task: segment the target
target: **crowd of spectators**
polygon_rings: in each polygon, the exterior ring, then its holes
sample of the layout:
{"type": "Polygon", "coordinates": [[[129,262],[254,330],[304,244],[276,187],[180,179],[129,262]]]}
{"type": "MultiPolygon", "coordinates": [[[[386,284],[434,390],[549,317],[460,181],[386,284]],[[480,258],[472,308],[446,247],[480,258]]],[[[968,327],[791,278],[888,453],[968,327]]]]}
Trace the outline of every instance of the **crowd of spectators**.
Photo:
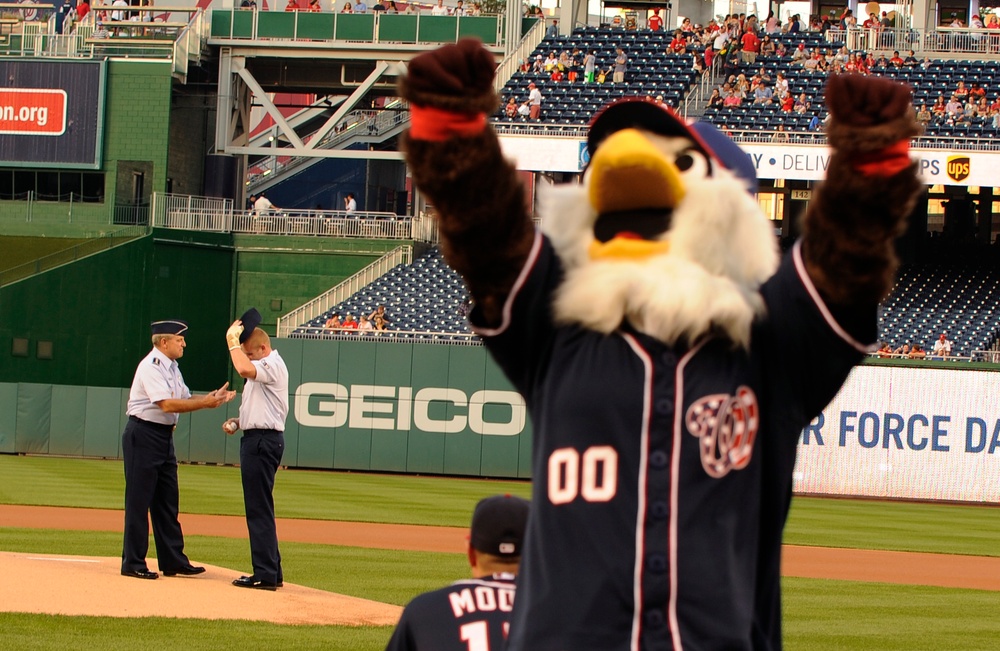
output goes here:
{"type": "Polygon", "coordinates": [[[380,332],[388,330],[391,322],[384,305],[380,304],[368,314],[360,314],[356,320],[352,313],[346,313],[342,318],[339,312],[334,312],[324,323],[324,330],[345,334],[374,335],[380,332]]]}
{"type": "Polygon", "coordinates": [[[886,342],[882,342],[874,354],[878,357],[883,358],[916,359],[924,359],[928,357],[941,359],[953,356],[953,342],[947,339],[946,333],[941,333],[939,337],[933,344],[929,353],[921,344],[907,342],[894,349],[886,342]]]}
{"type": "MultiPolygon", "coordinates": [[[[393,0],[374,0],[370,6],[365,0],[346,0],[339,6],[339,0],[287,0],[284,11],[299,11],[316,12],[331,11],[350,14],[362,13],[411,14],[427,13],[437,16],[478,16],[483,15],[481,3],[473,2],[466,5],[465,0],[455,0],[454,5],[445,5],[443,0],[438,0],[433,4],[413,2],[397,2],[393,0]]],[[[255,10],[259,8],[256,0],[240,0],[239,9],[255,10]]]]}

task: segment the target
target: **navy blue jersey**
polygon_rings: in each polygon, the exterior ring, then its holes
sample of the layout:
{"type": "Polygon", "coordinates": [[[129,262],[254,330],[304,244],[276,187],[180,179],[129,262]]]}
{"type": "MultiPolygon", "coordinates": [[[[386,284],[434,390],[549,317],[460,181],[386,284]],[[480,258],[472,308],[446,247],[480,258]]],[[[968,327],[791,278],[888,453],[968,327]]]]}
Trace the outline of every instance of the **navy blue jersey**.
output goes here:
{"type": "Polygon", "coordinates": [[[808,280],[797,247],[761,289],[768,315],[754,325],[749,353],[721,339],[707,338],[687,348],[670,347],[625,325],[611,335],[552,323],[552,296],[562,279],[562,267],[547,238],[539,235],[526,265],[505,306],[503,323],[496,329],[476,328],[507,376],[525,397],[533,422],[533,497],[509,647],[513,651],[664,649],[779,649],[781,644],[779,576],[781,534],[789,504],[796,445],[802,429],[834,396],[876,330],[875,312],[860,320],[863,332],[848,332],[830,313],[808,280]]]}
{"type": "Polygon", "coordinates": [[[508,634],[509,622],[514,603],[515,587],[513,574],[495,574],[491,577],[458,581],[448,587],[417,596],[407,605],[387,646],[387,651],[503,651],[508,634]]]}

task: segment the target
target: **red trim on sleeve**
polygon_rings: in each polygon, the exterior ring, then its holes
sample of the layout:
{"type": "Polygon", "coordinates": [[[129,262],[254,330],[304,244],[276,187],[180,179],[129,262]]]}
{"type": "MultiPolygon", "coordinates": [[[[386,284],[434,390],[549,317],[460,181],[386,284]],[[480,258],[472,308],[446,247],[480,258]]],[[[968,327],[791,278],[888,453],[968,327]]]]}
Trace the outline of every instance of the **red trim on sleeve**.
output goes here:
{"type": "Polygon", "coordinates": [[[479,134],[485,129],[487,122],[485,113],[468,113],[449,111],[433,107],[412,105],[410,109],[411,117],[410,137],[417,140],[438,141],[443,141],[453,137],[471,137],[479,134]]]}
{"type": "Polygon", "coordinates": [[[895,175],[908,167],[911,162],[909,156],[909,140],[901,140],[883,149],[858,156],[855,161],[854,166],[860,173],[870,176],[886,177],[895,175]]]}

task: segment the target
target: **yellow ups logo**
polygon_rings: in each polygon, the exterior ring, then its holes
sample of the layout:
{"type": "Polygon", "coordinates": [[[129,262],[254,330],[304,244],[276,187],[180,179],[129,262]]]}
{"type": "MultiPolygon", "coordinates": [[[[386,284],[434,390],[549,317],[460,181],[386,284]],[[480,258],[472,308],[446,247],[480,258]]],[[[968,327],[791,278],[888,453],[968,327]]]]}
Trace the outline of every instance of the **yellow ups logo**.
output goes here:
{"type": "Polygon", "coordinates": [[[946,170],[948,177],[957,182],[959,182],[967,178],[970,173],[971,162],[969,156],[952,156],[947,159],[946,170]]]}

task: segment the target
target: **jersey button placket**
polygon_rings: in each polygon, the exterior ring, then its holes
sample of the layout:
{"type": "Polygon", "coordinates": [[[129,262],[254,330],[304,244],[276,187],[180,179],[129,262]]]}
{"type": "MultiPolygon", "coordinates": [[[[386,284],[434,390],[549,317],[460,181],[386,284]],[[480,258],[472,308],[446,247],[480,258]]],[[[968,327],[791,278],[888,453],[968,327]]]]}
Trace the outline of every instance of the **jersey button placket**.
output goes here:
{"type": "Polygon", "coordinates": [[[675,390],[674,377],[676,357],[668,351],[653,357],[656,362],[654,366],[649,434],[649,450],[647,460],[647,499],[643,564],[643,612],[644,638],[656,649],[669,638],[666,609],[669,598],[670,571],[669,558],[669,539],[671,472],[671,458],[675,404],[675,390]]]}

